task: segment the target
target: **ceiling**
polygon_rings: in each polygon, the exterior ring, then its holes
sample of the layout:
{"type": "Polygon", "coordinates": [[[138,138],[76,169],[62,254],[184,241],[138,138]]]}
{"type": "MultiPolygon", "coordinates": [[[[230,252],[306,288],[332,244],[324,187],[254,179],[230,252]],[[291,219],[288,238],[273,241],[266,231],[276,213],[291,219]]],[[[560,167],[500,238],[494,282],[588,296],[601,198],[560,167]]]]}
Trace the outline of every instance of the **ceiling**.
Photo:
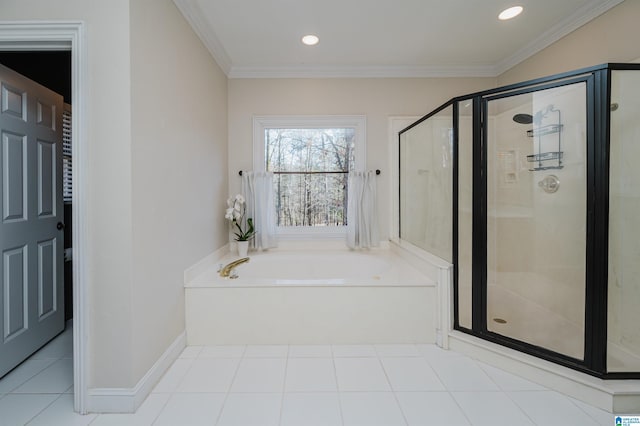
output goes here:
{"type": "Polygon", "coordinates": [[[624,0],[173,0],[229,78],[304,77],[385,77],[496,76],[618,4],[624,0]],[[524,13],[509,21],[498,21],[497,16],[500,11],[512,5],[523,5],[524,13]],[[300,40],[302,36],[311,33],[318,35],[321,43],[311,47],[303,45],[300,40]]]}

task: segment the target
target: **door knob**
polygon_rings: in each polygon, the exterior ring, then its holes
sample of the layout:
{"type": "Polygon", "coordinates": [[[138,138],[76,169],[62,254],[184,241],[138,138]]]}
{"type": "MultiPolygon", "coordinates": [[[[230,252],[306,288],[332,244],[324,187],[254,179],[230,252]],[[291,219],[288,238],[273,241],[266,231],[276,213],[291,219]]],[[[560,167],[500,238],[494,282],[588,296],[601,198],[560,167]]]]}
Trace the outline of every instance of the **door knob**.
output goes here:
{"type": "Polygon", "coordinates": [[[65,228],[65,227],[64,223],[60,222],[58,222],[56,226],[58,230],[61,230],[65,228]]]}

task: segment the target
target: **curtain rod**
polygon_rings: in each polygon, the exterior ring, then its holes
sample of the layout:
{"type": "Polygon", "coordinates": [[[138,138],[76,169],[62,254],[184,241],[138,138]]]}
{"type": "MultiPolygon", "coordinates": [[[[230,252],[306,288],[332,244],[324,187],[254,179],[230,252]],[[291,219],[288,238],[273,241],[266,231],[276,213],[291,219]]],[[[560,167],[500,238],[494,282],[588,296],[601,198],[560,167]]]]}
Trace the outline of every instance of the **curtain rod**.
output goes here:
{"type": "MultiPolygon", "coordinates": [[[[327,171],[320,171],[316,172],[272,172],[275,174],[329,174],[340,173],[347,174],[350,172],[342,171],[331,172],[327,171]]],[[[376,175],[380,175],[381,173],[382,172],[378,169],[375,170],[376,175]]],[[[243,175],[243,171],[241,169],[238,174],[241,176],[243,175]]]]}

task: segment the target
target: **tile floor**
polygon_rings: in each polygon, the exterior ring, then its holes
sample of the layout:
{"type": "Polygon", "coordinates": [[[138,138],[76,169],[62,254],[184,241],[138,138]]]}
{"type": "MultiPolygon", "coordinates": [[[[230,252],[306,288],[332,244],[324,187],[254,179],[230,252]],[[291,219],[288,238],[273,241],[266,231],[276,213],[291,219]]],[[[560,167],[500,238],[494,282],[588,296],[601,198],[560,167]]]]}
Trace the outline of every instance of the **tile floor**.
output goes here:
{"type": "Polygon", "coordinates": [[[15,426],[24,424],[53,426],[100,425],[219,425],[299,426],[332,425],[394,426],[409,425],[539,426],[570,425],[614,425],[613,415],[454,352],[441,350],[433,345],[374,345],[302,346],[233,346],[187,347],[157,385],[153,392],[135,414],[109,414],[80,416],[73,412],[72,365],[72,333],[70,328],[0,381],[0,425],[15,426]]]}

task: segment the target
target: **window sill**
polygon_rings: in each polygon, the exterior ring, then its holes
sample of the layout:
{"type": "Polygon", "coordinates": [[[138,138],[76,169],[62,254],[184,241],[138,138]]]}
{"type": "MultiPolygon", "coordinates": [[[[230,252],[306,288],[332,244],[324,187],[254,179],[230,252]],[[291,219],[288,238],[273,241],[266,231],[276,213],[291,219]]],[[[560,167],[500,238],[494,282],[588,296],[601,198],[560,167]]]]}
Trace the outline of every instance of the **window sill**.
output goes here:
{"type": "Polygon", "coordinates": [[[331,226],[327,227],[277,227],[277,237],[281,240],[321,240],[325,239],[330,240],[344,239],[346,236],[346,226],[331,226]]]}

